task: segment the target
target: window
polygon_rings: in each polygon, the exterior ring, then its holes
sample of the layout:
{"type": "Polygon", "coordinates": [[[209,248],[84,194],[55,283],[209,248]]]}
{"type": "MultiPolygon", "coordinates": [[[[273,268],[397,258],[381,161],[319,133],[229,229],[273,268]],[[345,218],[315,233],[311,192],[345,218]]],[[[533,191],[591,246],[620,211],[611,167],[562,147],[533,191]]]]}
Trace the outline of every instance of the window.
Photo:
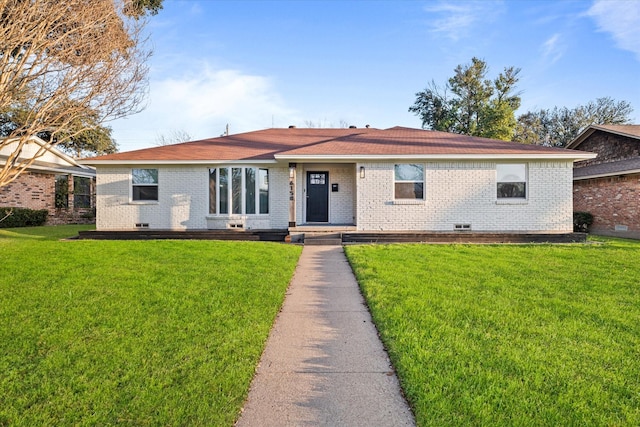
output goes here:
{"type": "Polygon", "coordinates": [[[424,199],[424,166],[420,164],[395,164],[395,199],[424,199]]]}
{"type": "Polygon", "coordinates": [[[268,178],[268,169],[264,169],[245,167],[235,167],[229,168],[209,169],[209,214],[269,214],[268,178]]]}
{"type": "Polygon", "coordinates": [[[245,214],[256,214],[256,186],[255,180],[256,170],[253,168],[245,168],[245,214]]]}
{"type": "MultiPolygon", "coordinates": [[[[221,168],[219,171],[219,186],[220,190],[219,195],[219,209],[218,213],[223,214],[229,214],[228,202],[229,204],[228,195],[229,194],[228,187],[228,168],[221,168]]],[[[215,213],[215,209],[214,211],[210,213],[215,213]]]]}
{"type": "Polygon", "coordinates": [[[496,166],[497,178],[497,198],[519,198],[523,199],[526,198],[526,164],[499,164],[496,166]]]}
{"type": "Polygon", "coordinates": [[[55,179],[55,208],[68,208],[69,206],[68,192],[69,188],[69,179],[68,175],[57,175],[55,179]]]}
{"type": "Polygon", "coordinates": [[[90,178],[74,176],[73,178],[74,188],[73,186],[74,202],[74,208],[91,208],[91,182],[90,178]]]}
{"type": "Polygon", "coordinates": [[[269,214],[269,186],[268,169],[259,169],[259,179],[258,183],[259,191],[259,209],[260,214],[269,214]]]}
{"type": "Polygon", "coordinates": [[[158,169],[132,169],[132,200],[137,201],[158,201],[158,169]]]}
{"type": "Polygon", "coordinates": [[[321,173],[323,174],[310,174],[309,179],[309,184],[314,185],[325,185],[326,173],[321,173]]]}
{"type": "Polygon", "coordinates": [[[233,214],[243,214],[242,206],[242,192],[243,188],[242,183],[242,168],[232,168],[232,210],[233,214]]]}

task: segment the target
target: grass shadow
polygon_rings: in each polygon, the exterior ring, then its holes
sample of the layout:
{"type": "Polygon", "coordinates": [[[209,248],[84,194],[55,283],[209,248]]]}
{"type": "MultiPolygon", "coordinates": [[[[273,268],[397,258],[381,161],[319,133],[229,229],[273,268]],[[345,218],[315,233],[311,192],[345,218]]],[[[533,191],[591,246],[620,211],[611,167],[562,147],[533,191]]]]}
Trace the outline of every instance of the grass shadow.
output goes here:
{"type": "Polygon", "coordinates": [[[90,230],[95,229],[95,225],[62,225],[54,226],[24,227],[0,229],[0,240],[6,239],[31,240],[58,240],[77,236],[79,231],[90,230]]]}

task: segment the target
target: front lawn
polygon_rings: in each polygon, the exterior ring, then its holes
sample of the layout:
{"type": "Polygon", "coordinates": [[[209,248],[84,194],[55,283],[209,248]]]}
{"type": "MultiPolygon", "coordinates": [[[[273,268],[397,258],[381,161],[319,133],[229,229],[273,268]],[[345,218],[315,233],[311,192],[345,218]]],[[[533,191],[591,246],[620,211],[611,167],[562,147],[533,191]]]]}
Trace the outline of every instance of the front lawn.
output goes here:
{"type": "Polygon", "coordinates": [[[415,412],[419,426],[491,425],[506,426],[614,425],[640,426],[640,242],[609,240],[599,244],[575,245],[414,245],[350,246],[346,251],[369,305],[376,324],[397,371],[407,397],[415,412]]]}
{"type": "Polygon", "coordinates": [[[42,227],[0,230],[0,426],[69,425],[183,425],[193,426],[232,425],[241,408],[270,328],[279,309],[300,253],[300,247],[272,243],[197,241],[58,241],[60,237],[72,236],[85,227],[42,227]]]}

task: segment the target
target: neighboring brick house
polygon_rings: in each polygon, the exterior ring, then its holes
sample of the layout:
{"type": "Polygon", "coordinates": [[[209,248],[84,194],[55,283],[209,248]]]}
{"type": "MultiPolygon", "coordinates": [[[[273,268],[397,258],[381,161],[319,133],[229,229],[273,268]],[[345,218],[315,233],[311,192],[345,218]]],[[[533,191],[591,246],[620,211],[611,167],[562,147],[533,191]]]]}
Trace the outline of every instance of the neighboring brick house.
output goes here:
{"type": "MultiPolygon", "coordinates": [[[[0,207],[28,208],[38,210],[45,209],[49,211],[47,224],[94,223],[95,219],[94,211],[95,203],[95,170],[78,162],[55,148],[50,148],[12,182],[6,186],[0,187],[0,207]]],[[[40,147],[46,145],[45,141],[33,136],[22,150],[22,154],[26,159],[34,155],[40,147]]],[[[10,141],[0,146],[0,161],[6,163],[8,156],[15,148],[17,144],[10,141]]]]}
{"type": "Polygon", "coordinates": [[[640,125],[591,125],[566,147],[597,153],[597,158],[576,162],[574,172],[574,211],[589,211],[595,217],[591,229],[593,233],[633,237],[640,237],[640,125]]]}
{"type": "Polygon", "coordinates": [[[455,231],[537,233],[572,233],[572,185],[573,161],[595,157],[591,153],[501,141],[433,131],[396,127],[389,129],[271,129],[103,156],[80,161],[97,168],[97,230],[144,228],[177,230],[193,229],[272,229],[298,231],[303,227],[322,225],[344,226],[355,231],[455,231]]]}

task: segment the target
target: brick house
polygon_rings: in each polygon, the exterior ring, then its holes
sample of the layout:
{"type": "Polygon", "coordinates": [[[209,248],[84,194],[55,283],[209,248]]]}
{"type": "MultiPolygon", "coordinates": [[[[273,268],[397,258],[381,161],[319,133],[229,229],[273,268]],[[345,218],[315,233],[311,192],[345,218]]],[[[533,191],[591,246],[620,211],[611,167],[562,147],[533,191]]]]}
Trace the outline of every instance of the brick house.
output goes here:
{"type": "MultiPolygon", "coordinates": [[[[96,220],[93,211],[95,204],[95,170],[78,162],[55,148],[50,148],[40,156],[27,170],[19,175],[17,179],[7,185],[0,188],[0,207],[27,208],[37,210],[45,209],[49,211],[47,225],[78,223],[92,223],[96,220]]],[[[27,158],[33,157],[40,147],[46,146],[46,142],[37,137],[32,137],[22,150],[23,155],[27,158]]],[[[0,148],[0,161],[6,162],[10,153],[16,149],[17,143],[5,142],[0,148]]]]}
{"type": "Polygon", "coordinates": [[[594,233],[632,237],[640,237],[640,125],[591,125],[566,147],[597,153],[597,158],[576,162],[574,172],[574,210],[591,212],[595,218],[591,229],[594,233]]]}
{"type": "Polygon", "coordinates": [[[343,226],[355,231],[450,232],[456,230],[483,232],[546,233],[572,233],[572,185],[573,161],[593,158],[593,153],[514,143],[433,131],[396,127],[384,130],[370,128],[328,129],[290,129],[271,129],[108,155],[82,160],[84,164],[95,166],[97,173],[97,230],[123,230],[139,228],[170,230],[227,229],[294,230],[319,225],[343,226]]]}

